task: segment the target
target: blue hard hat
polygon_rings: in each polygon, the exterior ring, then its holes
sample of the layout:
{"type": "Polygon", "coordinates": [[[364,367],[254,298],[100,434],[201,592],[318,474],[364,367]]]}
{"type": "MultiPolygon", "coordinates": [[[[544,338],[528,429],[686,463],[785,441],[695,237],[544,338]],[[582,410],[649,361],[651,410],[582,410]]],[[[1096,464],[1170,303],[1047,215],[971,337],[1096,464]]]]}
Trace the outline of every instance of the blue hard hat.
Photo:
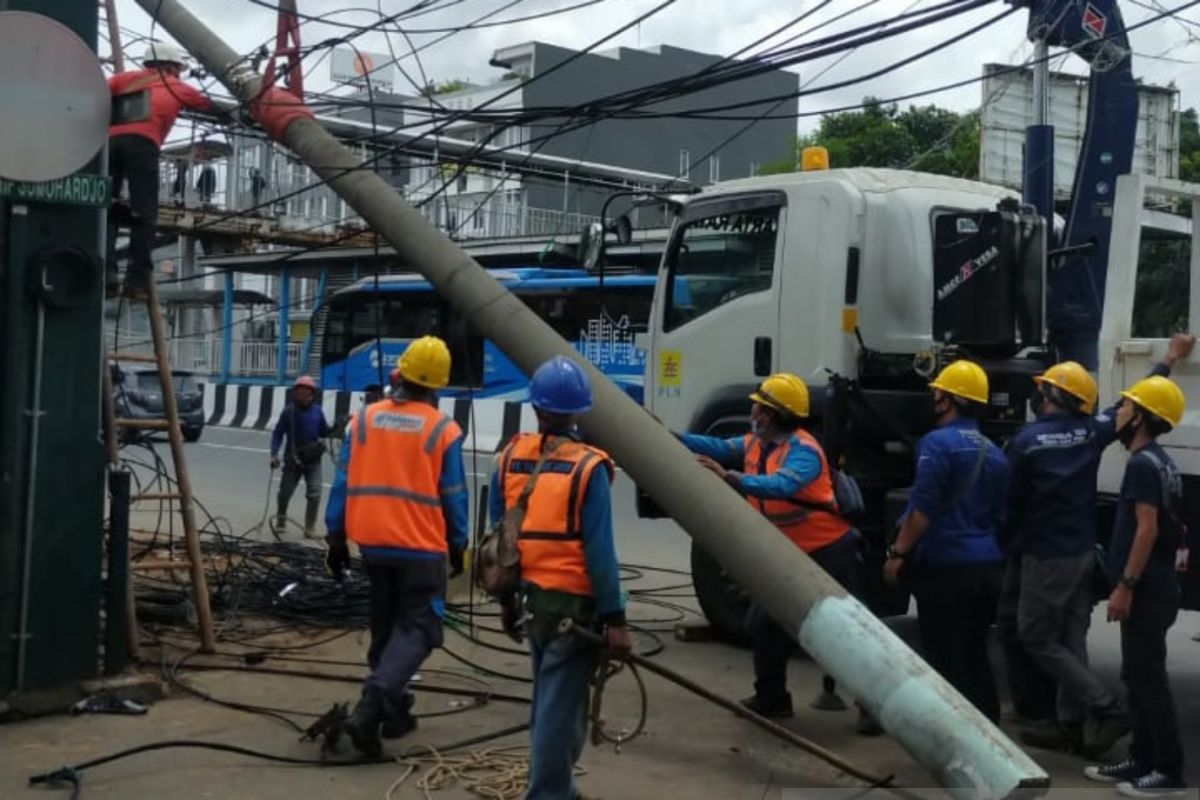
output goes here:
{"type": "Polygon", "coordinates": [[[589,380],[583,369],[570,359],[562,356],[555,356],[541,365],[533,374],[530,385],[530,394],[532,403],[535,408],[555,414],[570,415],[586,413],[592,407],[592,398],[589,380]]]}

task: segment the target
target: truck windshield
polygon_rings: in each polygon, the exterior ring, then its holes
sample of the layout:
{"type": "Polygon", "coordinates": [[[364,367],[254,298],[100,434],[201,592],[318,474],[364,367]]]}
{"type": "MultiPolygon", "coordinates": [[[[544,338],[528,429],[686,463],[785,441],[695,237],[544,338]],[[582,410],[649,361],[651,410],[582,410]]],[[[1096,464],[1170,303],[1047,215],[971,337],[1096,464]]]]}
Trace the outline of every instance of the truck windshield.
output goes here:
{"type": "Polygon", "coordinates": [[[760,197],[703,206],[695,212],[702,215],[689,219],[686,211],[669,244],[666,260],[668,283],[667,302],[663,321],[664,331],[672,330],[741,296],[771,289],[781,202],[766,202],[760,197]]]}

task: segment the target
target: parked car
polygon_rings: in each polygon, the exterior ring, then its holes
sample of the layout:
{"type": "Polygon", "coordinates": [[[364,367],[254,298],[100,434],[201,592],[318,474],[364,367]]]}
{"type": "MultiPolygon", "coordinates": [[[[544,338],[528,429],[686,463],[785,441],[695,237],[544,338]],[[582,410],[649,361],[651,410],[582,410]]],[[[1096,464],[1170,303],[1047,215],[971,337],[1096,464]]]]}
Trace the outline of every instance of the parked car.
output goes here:
{"type": "MultiPolygon", "coordinates": [[[[136,367],[127,362],[111,362],[114,404],[117,416],[134,419],[159,419],[164,415],[161,383],[157,369],[150,365],[140,364],[136,367]]],[[[202,387],[190,370],[172,370],[172,379],[183,438],[189,442],[195,442],[200,438],[205,423],[203,407],[202,387]]]]}

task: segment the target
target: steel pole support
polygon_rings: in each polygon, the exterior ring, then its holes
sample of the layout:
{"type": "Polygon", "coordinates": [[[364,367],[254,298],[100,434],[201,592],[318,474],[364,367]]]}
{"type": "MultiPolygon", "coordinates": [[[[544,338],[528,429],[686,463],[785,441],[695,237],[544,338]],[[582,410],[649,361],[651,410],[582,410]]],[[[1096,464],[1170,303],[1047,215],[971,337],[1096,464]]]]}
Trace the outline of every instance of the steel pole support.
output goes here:
{"type": "Polygon", "coordinates": [[[1043,39],[1035,44],[1035,64],[1033,68],[1033,124],[1027,127],[1026,132],[1023,171],[1023,201],[1031,205],[1047,220],[1048,230],[1053,230],[1054,208],[1054,128],[1049,123],[1049,75],[1048,46],[1043,39]]]}
{"type": "MultiPolygon", "coordinates": [[[[591,438],[613,455],[629,474],[750,592],[752,596],[876,717],[881,723],[942,785],[968,791],[972,797],[1005,797],[1017,789],[1048,787],[1048,775],[880,622],[718,478],[700,466],[686,449],[647,413],[586,361],[541,319],[428,222],[373,171],[362,169],[358,159],[315,121],[299,117],[286,128],[282,142],[314,170],[449,301],[527,374],[553,355],[574,358],[591,376],[596,404],[583,421],[591,438]]],[[[136,0],[169,33],[244,102],[254,97],[260,83],[238,54],[175,0],[136,0]]]]}
{"type": "MultiPolygon", "coordinates": [[[[281,264],[278,277],[279,287],[278,313],[277,370],[276,382],[282,385],[288,381],[289,375],[287,361],[287,351],[290,340],[289,332],[290,328],[289,316],[290,304],[290,281],[286,264],[281,264]]],[[[302,374],[306,366],[301,364],[300,370],[302,374]]]]}

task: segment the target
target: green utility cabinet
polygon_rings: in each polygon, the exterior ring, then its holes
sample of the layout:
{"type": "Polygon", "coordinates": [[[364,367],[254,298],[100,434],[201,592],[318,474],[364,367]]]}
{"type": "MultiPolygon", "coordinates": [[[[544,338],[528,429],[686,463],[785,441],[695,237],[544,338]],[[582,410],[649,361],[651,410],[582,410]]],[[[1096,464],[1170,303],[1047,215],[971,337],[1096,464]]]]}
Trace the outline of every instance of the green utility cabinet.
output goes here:
{"type": "MultiPolygon", "coordinates": [[[[98,177],[49,188],[37,195],[10,184],[0,185],[0,373],[4,377],[0,394],[0,696],[67,683],[98,674],[105,473],[101,425],[101,380],[104,285],[101,255],[102,207],[108,199],[95,196],[98,177]],[[32,415],[39,414],[38,442],[32,446],[32,415]],[[54,291],[39,291],[45,275],[54,291]],[[41,370],[36,369],[40,328],[41,370]],[[33,406],[40,384],[40,411],[33,406]]],[[[0,0],[0,11],[32,11],[62,22],[95,50],[98,25],[97,0],[0,0]]],[[[80,173],[100,177],[102,168],[100,155],[80,173]]]]}

